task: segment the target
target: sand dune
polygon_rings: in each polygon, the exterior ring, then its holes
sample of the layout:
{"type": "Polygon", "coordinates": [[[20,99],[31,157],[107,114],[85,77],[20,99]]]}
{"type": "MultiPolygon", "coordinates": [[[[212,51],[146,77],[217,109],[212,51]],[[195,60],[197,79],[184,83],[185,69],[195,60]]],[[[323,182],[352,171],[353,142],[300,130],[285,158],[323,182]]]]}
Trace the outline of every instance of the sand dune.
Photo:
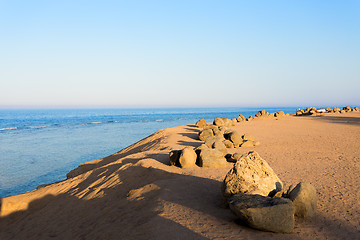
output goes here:
{"type": "Polygon", "coordinates": [[[359,185],[360,167],[360,113],[326,114],[320,116],[290,117],[268,120],[259,120],[239,123],[233,128],[242,133],[249,133],[262,143],[258,147],[231,149],[231,153],[238,152],[245,153],[255,149],[271,166],[286,186],[303,181],[309,182],[317,188],[318,212],[316,216],[306,221],[297,219],[294,231],[290,234],[280,234],[254,230],[238,224],[235,215],[224,205],[221,193],[221,183],[232,165],[218,169],[208,169],[197,167],[189,169],[183,169],[169,165],[169,151],[187,146],[198,146],[202,143],[197,140],[198,129],[191,125],[182,126],[162,130],[108,157],[85,163],[69,173],[69,179],[23,194],[1,199],[0,226],[0,239],[239,239],[358,239],[360,235],[360,189],[359,185]]]}

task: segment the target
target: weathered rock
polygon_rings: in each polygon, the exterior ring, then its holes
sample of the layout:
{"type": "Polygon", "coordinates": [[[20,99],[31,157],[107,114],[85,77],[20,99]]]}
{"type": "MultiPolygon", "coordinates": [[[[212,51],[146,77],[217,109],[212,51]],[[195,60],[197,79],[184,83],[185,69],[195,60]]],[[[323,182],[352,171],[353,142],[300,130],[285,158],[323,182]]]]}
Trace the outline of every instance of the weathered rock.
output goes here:
{"type": "Polygon", "coordinates": [[[242,114],[238,114],[240,115],[237,117],[237,121],[239,122],[246,121],[246,119],[242,114]]]}
{"type": "Polygon", "coordinates": [[[231,196],[238,193],[259,194],[265,196],[269,196],[269,194],[273,196],[278,192],[282,191],[282,183],[275,173],[265,160],[260,157],[259,154],[254,151],[245,156],[241,157],[234,165],[232,169],[228,172],[223,182],[222,187],[222,192],[225,199],[227,199],[231,196]]]}
{"type": "Polygon", "coordinates": [[[213,168],[218,168],[227,166],[227,162],[225,156],[224,158],[223,153],[216,149],[202,149],[199,155],[199,165],[200,167],[213,168]]]}
{"type": "Polygon", "coordinates": [[[255,138],[248,134],[244,134],[242,137],[243,140],[246,141],[255,141],[255,138]]]}
{"type": "Polygon", "coordinates": [[[287,116],[287,117],[291,115],[288,113],[286,113],[285,116],[287,116]]]}
{"type": "Polygon", "coordinates": [[[281,117],[285,116],[285,113],[283,111],[279,111],[275,113],[275,117],[281,117]]]}
{"type": "Polygon", "coordinates": [[[358,107],[354,107],[353,110],[353,111],[358,112],[360,111],[360,109],[358,107]]]}
{"type": "Polygon", "coordinates": [[[288,196],[293,202],[295,206],[295,215],[299,217],[306,218],[308,218],[314,216],[316,212],[316,190],[310,183],[302,182],[298,184],[297,184],[295,188],[292,189],[288,195],[288,196]]]}
{"type": "Polygon", "coordinates": [[[231,132],[228,135],[228,139],[233,143],[235,148],[238,147],[239,147],[239,146],[243,141],[239,133],[235,131],[231,132]]]}
{"type": "Polygon", "coordinates": [[[212,137],[208,137],[205,141],[204,143],[208,148],[212,148],[214,142],[218,140],[222,141],[225,139],[222,137],[210,136],[212,137]]]}
{"type": "Polygon", "coordinates": [[[229,140],[224,140],[223,143],[225,144],[226,148],[234,148],[234,144],[229,140]]]}
{"type": "Polygon", "coordinates": [[[330,113],[333,112],[333,108],[332,110],[329,106],[328,108],[327,106],[326,111],[330,113]]]}
{"type": "Polygon", "coordinates": [[[333,111],[336,112],[340,112],[340,108],[334,107],[333,111]]]}
{"type": "Polygon", "coordinates": [[[204,141],[209,137],[214,136],[213,131],[210,129],[205,129],[201,131],[200,131],[199,135],[199,139],[202,141],[204,141]]]}
{"type": "Polygon", "coordinates": [[[223,132],[218,128],[213,128],[212,131],[213,129],[214,136],[219,137],[223,137],[223,132]]]}
{"type": "Polygon", "coordinates": [[[340,113],[345,113],[346,111],[345,110],[341,110],[340,113]]]}
{"type": "Polygon", "coordinates": [[[195,126],[199,128],[204,128],[207,124],[204,118],[202,118],[202,119],[196,122],[195,126]]]}
{"type": "Polygon", "coordinates": [[[232,123],[232,127],[233,125],[234,127],[237,122],[237,120],[238,119],[234,118],[232,120],[231,118],[232,123]]]}
{"type": "Polygon", "coordinates": [[[259,143],[261,142],[248,140],[246,141],[244,141],[241,145],[240,143],[240,147],[253,147],[261,144],[259,143]]]}
{"type": "Polygon", "coordinates": [[[204,126],[203,130],[211,129],[212,130],[216,128],[218,129],[218,127],[212,124],[210,124],[205,126],[204,126]]]}
{"type": "Polygon", "coordinates": [[[294,214],[295,208],[293,203],[289,199],[283,198],[273,198],[257,195],[238,193],[230,198],[228,202],[230,208],[240,219],[244,223],[253,228],[261,230],[268,231],[284,233],[289,233],[293,230],[295,221],[294,218],[294,214]]]}
{"type": "Polygon", "coordinates": [[[197,156],[197,155],[195,152],[194,148],[190,147],[185,147],[181,152],[179,159],[179,163],[182,169],[183,168],[189,168],[194,167],[196,162],[197,156]]]}
{"type": "Polygon", "coordinates": [[[213,122],[213,125],[215,125],[219,127],[220,126],[224,126],[225,124],[222,118],[215,118],[213,122]]]}
{"type": "Polygon", "coordinates": [[[213,143],[212,148],[213,148],[218,150],[223,153],[223,156],[227,155],[228,152],[226,147],[224,143],[223,144],[222,140],[217,140],[213,143]]]}
{"type": "Polygon", "coordinates": [[[343,111],[344,109],[347,113],[348,112],[352,110],[350,106],[345,106],[347,107],[343,107],[343,111]]]}
{"type": "Polygon", "coordinates": [[[248,155],[246,154],[234,153],[232,156],[232,158],[236,161],[238,161],[241,157],[245,157],[248,155]]]}
{"type": "Polygon", "coordinates": [[[179,158],[181,154],[181,150],[174,150],[170,152],[169,155],[170,161],[170,165],[175,166],[180,166],[179,162],[179,158]]]}
{"type": "Polygon", "coordinates": [[[251,116],[250,115],[247,119],[247,121],[252,121],[254,118],[251,116]]]}
{"type": "Polygon", "coordinates": [[[226,118],[222,117],[221,119],[223,120],[224,124],[224,126],[229,127],[234,126],[235,125],[231,119],[226,118]]]}
{"type": "Polygon", "coordinates": [[[302,111],[297,111],[296,114],[296,116],[300,116],[304,114],[303,113],[302,111]]]}
{"type": "Polygon", "coordinates": [[[271,113],[270,112],[269,117],[273,117],[271,118],[276,117],[276,113],[271,113]]]}

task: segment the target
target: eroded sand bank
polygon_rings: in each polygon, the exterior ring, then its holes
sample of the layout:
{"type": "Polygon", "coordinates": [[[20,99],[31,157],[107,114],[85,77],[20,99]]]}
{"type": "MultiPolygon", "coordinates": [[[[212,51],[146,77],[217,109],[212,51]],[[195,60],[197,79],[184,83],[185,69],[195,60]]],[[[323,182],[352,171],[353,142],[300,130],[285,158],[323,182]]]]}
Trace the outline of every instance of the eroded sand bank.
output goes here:
{"type": "Polygon", "coordinates": [[[286,117],[275,120],[260,120],[239,123],[233,128],[241,133],[249,133],[261,142],[260,146],[228,150],[244,153],[255,150],[268,162],[286,186],[303,181],[309,182],[316,187],[318,200],[317,206],[318,210],[316,217],[306,221],[297,219],[294,231],[290,234],[279,234],[254,230],[236,223],[236,216],[224,206],[221,191],[221,183],[232,164],[220,169],[208,169],[197,167],[190,169],[183,169],[168,165],[169,160],[168,155],[171,150],[184,148],[186,146],[198,146],[202,143],[197,140],[198,129],[191,125],[182,126],[162,130],[115,154],[105,158],[85,163],[70,173],[72,178],[24,194],[1,199],[0,228],[0,239],[171,239],[337,239],[355,239],[360,237],[360,189],[359,185],[360,167],[360,113],[351,112],[342,114],[326,114],[322,116],[286,117]]]}

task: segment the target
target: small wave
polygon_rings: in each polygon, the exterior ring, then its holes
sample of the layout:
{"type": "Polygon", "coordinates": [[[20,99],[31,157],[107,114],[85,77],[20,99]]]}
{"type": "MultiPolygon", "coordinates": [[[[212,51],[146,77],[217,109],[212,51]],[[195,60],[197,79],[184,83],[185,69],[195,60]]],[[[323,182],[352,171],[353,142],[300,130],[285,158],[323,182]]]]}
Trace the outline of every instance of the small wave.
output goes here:
{"type": "Polygon", "coordinates": [[[92,122],[89,124],[101,124],[103,122],[92,122]]]}
{"type": "Polygon", "coordinates": [[[19,129],[16,127],[12,127],[8,128],[1,128],[0,131],[14,130],[19,129]]]}
{"type": "Polygon", "coordinates": [[[44,125],[42,126],[31,126],[28,128],[32,129],[36,129],[49,127],[49,125],[44,125]]]}
{"type": "Polygon", "coordinates": [[[154,121],[158,122],[163,122],[165,120],[163,119],[158,119],[154,121]]]}

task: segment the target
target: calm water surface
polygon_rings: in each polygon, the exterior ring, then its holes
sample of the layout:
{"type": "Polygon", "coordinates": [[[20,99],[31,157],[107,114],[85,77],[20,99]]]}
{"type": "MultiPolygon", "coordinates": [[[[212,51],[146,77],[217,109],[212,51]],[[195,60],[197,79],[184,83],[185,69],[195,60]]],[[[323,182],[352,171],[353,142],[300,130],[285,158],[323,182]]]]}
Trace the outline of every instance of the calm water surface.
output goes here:
{"type": "MultiPolygon", "coordinates": [[[[240,113],[247,117],[256,113],[260,108],[184,108],[182,109],[119,109],[45,110],[0,110],[0,197],[18,194],[35,189],[38,185],[62,180],[66,178],[66,173],[75,168],[81,163],[110,155],[136,142],[160,129],[188,124],[193,124],[199,119],[204,118],[210,122],[216,117],[236,118],[240,113]]],[[[275,112],[281,110],[290,113],[296,112],[296,107],[291,108],[264,108],[269,112],[275,112]]]]}

